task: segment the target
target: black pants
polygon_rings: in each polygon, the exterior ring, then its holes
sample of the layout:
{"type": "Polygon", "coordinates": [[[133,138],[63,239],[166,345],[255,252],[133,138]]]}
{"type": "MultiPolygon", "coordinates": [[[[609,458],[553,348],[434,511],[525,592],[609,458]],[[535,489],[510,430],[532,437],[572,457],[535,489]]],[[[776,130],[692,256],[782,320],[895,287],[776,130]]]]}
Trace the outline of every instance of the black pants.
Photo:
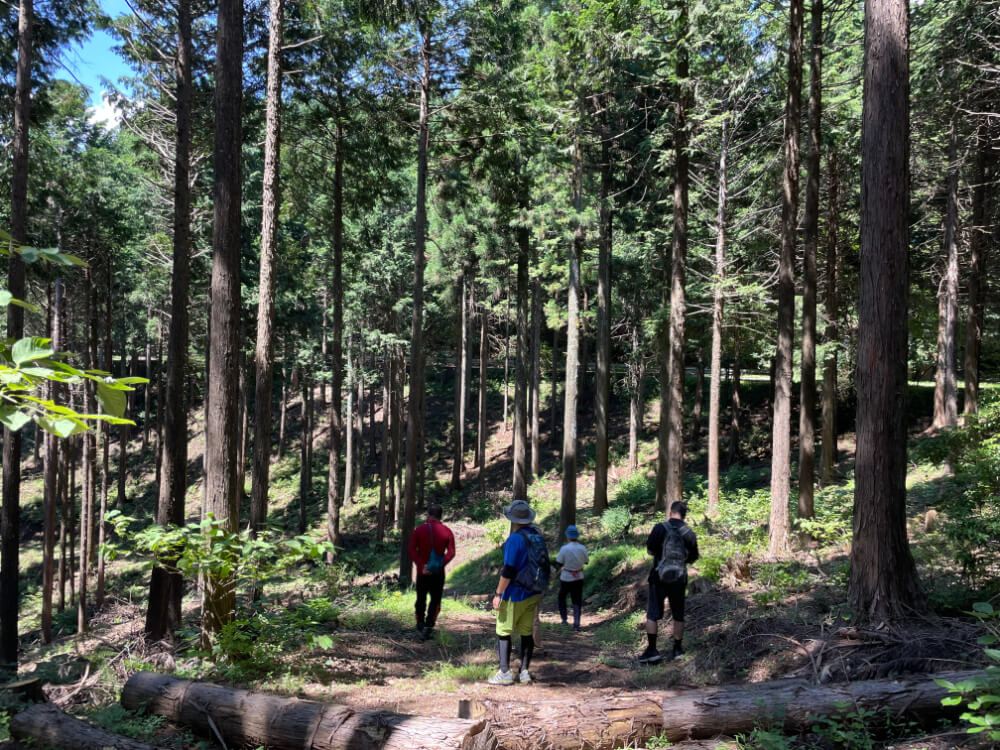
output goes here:
{"type": "Polygon", "coordinates": [[[579,580],[569,581],[560,580],[560,586],[558,594],[558,601],[560,612],[565,611],[567,594],[570,598],[574,606],[582,606],[582,595],[584,580],[579,578],[579,580]]]}
{"type": "Polygon", "coordinates": [[[418,575],[416,583],[416,595],[415,612],[418,625],[422,623],[428,627],[433,627],[439,614],[445,578],[444,571],[436,574],[418,575]],[[426,600],[429,593],[430,597],[430,605],[428,609],[426,600]]]}

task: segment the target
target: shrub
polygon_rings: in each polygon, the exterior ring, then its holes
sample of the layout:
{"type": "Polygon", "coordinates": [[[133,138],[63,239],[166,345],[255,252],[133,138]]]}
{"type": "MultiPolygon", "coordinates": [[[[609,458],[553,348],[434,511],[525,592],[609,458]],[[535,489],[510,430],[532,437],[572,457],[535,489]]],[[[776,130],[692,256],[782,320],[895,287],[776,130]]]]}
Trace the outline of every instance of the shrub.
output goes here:
{"type": "Polygon", "coordinates": [[[970,679],[955,683],[945,680],[935,680],[940,685],[948,689],[951,695],[942,700],[943,705],[960,705],[963,701],[967,702],[967,710],[960,715],[962,719],[973,725],[966,730],[970,735],[983,733],[991,740],[1000,742],[1000,649],[990,648],[1000,643],[1000,611],[994,609],[990,603],[979,602],[974,605],[971,614],[979,619],[989,632],[977,640],[980,644],[986,646],[985,653],[992,663],[986,667],[984,676],[970,679]]]}
{"type": "Polygon", "coordinates": [[[600,523],[602,528],[605,533],[613,538],[622,539],[627,536],[635,519],[629,508],[620,505],[607,508],[602,514],[600,518],[600,523]]]}
{"type": "Polygon", "coordinates": [[[631,508],[635,508],[644,505],[654,505],[656,494],[654,480],[641,473],[633,473],[619,482],[615,498],[615,504],[631,508]]]}

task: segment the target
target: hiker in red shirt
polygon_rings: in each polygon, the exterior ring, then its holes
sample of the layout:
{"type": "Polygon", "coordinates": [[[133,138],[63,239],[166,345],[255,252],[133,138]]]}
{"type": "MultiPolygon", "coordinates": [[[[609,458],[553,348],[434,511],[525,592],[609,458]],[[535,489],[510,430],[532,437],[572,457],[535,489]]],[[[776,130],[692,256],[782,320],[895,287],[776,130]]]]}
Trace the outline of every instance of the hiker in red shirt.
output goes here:
{"type": "Polygon", "coordinates": [[[417,567],[416,600],[415,608],[416,628],[422,640],[430,638],[440,608],[445,578],[445,566],[455,557],[455,543],[453,533],[441,522],[442,514],[442,505],[435,503],[427,507],[426,522],[417,527],[411,536],[408,549],[410,558],[417,567]],[[426,608],[426,597],[430,594],[430,607],[426,608]]]}

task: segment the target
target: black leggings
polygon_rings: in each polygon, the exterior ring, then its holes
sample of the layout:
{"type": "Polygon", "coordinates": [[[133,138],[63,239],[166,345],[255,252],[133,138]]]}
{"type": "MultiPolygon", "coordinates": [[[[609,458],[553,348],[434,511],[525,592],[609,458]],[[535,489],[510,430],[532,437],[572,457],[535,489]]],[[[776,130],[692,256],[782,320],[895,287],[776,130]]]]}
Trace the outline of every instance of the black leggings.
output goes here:
{"type": "Polygon", "coordinates": [[[418,623],[422,623],[430,627],[434,627],[440,609],[445,577],[444,571],[436,574],[417,575],[416,590],[415,614],[418,623]],[[428,594],[430,598],[430,604],[427,608],[426,601],[428,594]],[[426,621],[425,618],[425,607],[426,609],[426,621]]]}
{"type": "Polygon", "coordinates": [[[560,580],[560,586],[558,594],[558,603],[561,611],[566,605],[567,594],[571,599],[574,606],[581,606],[583,598],[582,596],[584,580],[579,578],[579,580],[569,581],[560,580]]]}

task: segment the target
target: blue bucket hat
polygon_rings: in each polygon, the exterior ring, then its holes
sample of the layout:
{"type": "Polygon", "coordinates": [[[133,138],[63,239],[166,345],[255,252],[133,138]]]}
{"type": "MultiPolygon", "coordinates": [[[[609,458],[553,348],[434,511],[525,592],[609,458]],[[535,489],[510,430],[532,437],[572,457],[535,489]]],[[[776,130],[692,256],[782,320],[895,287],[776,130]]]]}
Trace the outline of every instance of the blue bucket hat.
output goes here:
{"type": "Polygon", "coordinates": [[[569,525],[565,531],[565,536],[571,540],[575,540],[579,538],[579,531],[575,525],[569,525]]]}

